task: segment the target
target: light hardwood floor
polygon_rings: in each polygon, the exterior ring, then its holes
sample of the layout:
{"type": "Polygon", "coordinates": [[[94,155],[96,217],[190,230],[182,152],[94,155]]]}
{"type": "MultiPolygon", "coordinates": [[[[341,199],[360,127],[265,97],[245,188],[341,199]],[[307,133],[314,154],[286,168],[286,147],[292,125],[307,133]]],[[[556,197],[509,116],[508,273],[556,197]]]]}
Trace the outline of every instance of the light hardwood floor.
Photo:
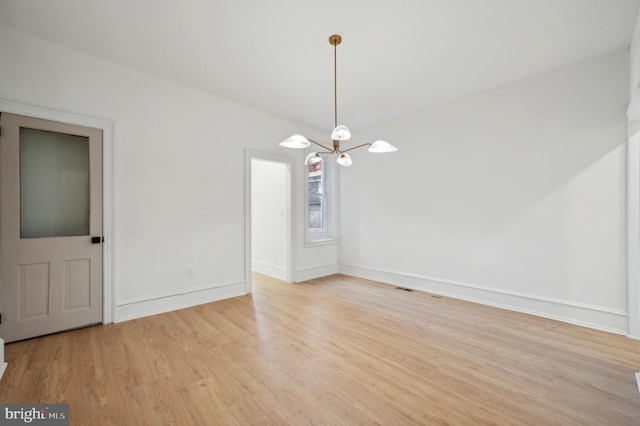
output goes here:
{"type": "Polygon", "coordinates": [[[526,315],[414,291],[408,292],[383,284],[339,275],[292,285],[259,274],[254,275],[254,294],[127,322],[87,328],[6,345],[6,356],[9,366],[0,384],[0,401],[27,403],[69,402],[72,425],[161,425],[231,425],[380,424],[384,425],[439,424],[468,425],[640,425],[640,398],[633,373],[640,370],[639,343],[624,337],[526,315]]]}

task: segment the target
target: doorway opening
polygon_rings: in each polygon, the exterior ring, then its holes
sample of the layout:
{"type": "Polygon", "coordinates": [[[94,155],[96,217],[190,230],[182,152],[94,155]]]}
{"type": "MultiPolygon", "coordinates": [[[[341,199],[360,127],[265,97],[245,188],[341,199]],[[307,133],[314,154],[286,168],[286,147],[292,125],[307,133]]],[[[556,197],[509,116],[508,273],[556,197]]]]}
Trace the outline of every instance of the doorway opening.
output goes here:
{"type": "Polygon", "coordinates": [[[292,243],[293,239],[292,188],[292,161],[289,157],[251,151],[246,152],[246,182],[245,217],[246,239],[245,267],[246,291],[250,294],[252,286],[252,272],[258,272],[290,283],[293,282],[293,256],[292,243]]]}

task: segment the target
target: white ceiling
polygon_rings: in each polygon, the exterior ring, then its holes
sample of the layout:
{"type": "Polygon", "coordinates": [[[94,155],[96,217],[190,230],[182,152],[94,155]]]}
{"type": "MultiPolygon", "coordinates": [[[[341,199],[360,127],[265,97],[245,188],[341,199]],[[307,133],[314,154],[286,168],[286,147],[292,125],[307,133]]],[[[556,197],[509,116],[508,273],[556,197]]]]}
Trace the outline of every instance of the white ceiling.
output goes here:
{"type": "Polygon", "coordinates": [[[0,23],[150,73],[299,122],[325,129],[333,128],[333,50],[327,39],[334,32],[343,36],[343,42],[338,48],[339,121],[354,129],[403,115],[415,110],[549,70],[629,47],[639,0],[228,0],[0,0],[0,23]]]}

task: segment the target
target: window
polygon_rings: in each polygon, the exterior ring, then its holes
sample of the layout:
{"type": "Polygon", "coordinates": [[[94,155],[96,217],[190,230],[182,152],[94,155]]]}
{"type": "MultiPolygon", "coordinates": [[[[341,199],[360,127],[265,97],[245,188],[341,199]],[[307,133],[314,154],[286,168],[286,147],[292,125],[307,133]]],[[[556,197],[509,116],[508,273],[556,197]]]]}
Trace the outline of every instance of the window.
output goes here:
{"type": "Polygon", "coordinates": [[[326,232],[326,180],[323,168],[324,161],[320,161],[316,163],[308,165],[308,230],[310,234],[326,232]]]}
{"type": "Polygon", "coordinates": [[[335,216],[334,212],[335,206],[333,194],[334,190],[332,175],[333,170],[327,156],[322,155],[322,161],[306,166],[307,177],[307,243],[328,242],[333,242],[335,239],[333,229],[335,229],[335,216]]]}

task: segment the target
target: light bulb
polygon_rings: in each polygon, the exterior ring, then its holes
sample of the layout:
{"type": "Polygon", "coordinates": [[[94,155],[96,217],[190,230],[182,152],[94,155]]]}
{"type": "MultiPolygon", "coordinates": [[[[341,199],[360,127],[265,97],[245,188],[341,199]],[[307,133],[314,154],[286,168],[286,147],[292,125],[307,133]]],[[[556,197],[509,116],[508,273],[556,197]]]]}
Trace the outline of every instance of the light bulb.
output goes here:
{"type": "Polygon", "coordinates": [[[307,156],[305,160],[304,165],[312,165],[322,161],[322,159],[317,152],[312,152],[307,156]]]}
{"type": "Polygon", "coordinates": [[[346,126],[342,125],[338,125],[333,131],[331,135],[332,140],[336,140],[343,141],[348,140],[351,138],[351,134],[349,130],[346,126]]]}
{"type": "Polygon", "coordinates": [[[307,140],[304,136],[300,135],[293,135],[279,143],[280,146],[288,148],[300,149],[307,148],[310,144],[309,140],[307,140]]]}
{"type": "Polygon", "coordinates": [[[339,164],[343,166],[348,167],[352,165],[352,161],[350,156],[348,154],[342,153],[338,158],[337,160],[338,164],[339,164]]]}
{"type": "Polygon", "coordinates": [[[384,153],[397,151],[397,148],[385,141],[379,140],[374,142],[373,142],[368,149],[369,152],[378,153],[384,153]]]}

